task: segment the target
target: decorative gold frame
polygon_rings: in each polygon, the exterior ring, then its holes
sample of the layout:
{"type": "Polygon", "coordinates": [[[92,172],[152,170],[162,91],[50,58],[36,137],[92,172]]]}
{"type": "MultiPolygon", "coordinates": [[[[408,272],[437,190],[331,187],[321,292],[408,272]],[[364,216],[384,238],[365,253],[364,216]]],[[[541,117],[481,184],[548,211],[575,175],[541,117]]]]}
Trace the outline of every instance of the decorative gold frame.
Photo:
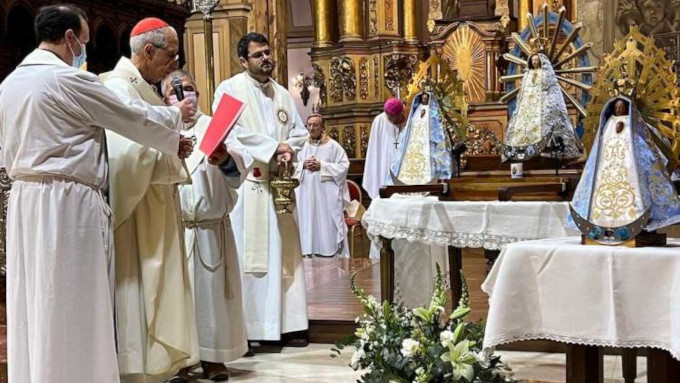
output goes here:
{"type": "Polygon", "coordinates": [[[590,147],[599,127],[601,110],[606,102],[617,95],[625,95],[633,100],[645,121],[656,129],[663,137],[652,134],[656,144],[668,159],[667,169],[671,172],[677,167],[680,154],[680,88],[677,84],[677,77],[673,70],[673,62],[667,59],[665,50],[656,46],[654,38],[642,35],[637,26],[632,26],[630,32],[623,38],[615,42],[613,51],[605,57],[598,72],[597,79],[590,94],[591,99],[588,105],[588,115],[585,121],[585,143],[590,147]]]}

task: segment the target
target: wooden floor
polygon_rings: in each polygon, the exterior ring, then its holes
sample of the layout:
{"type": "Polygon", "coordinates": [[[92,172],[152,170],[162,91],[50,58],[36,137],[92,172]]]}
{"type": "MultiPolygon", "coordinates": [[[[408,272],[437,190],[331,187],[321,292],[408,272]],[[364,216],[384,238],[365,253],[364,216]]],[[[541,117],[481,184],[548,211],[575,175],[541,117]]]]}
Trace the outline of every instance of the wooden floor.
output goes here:
{"type": "MultiPolygon", "coordinates": [[[[358,300],[353,296],[349,288],[349,280],[352,274],[356,274],[356,284],[368,293],[380,297],[380,268],[378,260],[364,259],[332,259],[314,258],[305,260],[305,267],[307,288],[308,312],[310,321],[346,321],[353,322],[355,318],[363,312],[358,300]]],[[[463,253],[463,268],[470,290],[470,304],[473,311],[467,319],[474,321],[486,318],[488,312],[487,295],[482,292],[480,287],[486,276],[486,261],[483,255],[483,251],[478,249],[471,250],[465,249],[463,253]]],[[[449,298],[447,302],[447,313],[451,310],[452,303],[449,298]]]]}

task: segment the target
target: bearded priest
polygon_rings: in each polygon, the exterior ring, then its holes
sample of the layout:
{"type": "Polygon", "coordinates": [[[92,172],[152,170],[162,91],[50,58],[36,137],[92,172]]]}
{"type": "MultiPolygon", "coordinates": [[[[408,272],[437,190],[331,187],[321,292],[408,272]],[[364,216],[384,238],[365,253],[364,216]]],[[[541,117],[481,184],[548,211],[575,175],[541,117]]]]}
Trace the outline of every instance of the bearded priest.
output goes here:
{"type": "MultiPolygon", "coordinates": [[[[185,255],[177,184],[191,182],[184,162],[116,134],[107,136],[111,170],[111,205],[115,215],[114,232],[116,255],[116,308],[119,369],[124,383],[159,382],[173,375],[179,370],[199,363],[199,352],[194,307],[187,262],[185,255]]],[[[176,59],[178,50],[178,38],[174,29],[160,19],[149,18],[141,21],[132,29],[130,41],[132,59],[122,57],[114,70],[101,76],[105,83],[120,99],[145,105],[166,106],[151,84],[159,82],[169,73],[176,59]]],[[[165,120],[180,132],[183,122],[177,107],[165,107],[165,120]]],[[[188,97],[181,102],[192,109],[187,122],[192,120],[195,106],[188,97]]],[[[176,377],[171,382],[185,382],[184,378],[176,377]]],[[[136,129],[147,129],[141,123],[136,129]]],[[[191,138],[181,138],[192,144],[191,138]]]]}
{"type": "Polygon", "coordinates": [[[277,214],[268,182],[276,175],[277,170],[292,164],[296,152],[300,150],[307,139],[308,133],[298,114],[294,101],[286,89],[270,78],[274,68],[272,59],[273,55],[267,39],[261,34],[251,33],[241,38],[237,45],[239,59],[245,71],[221,83],[217,89],[212,110],[216,110],[225,93],[245,103],[246,107],[225,142],[228,147],[251,156],[254,161],[243,184],[239,189],[239,197],[231,218],[242,270],[243,295],[248,336],[249,340],[277,341],[289,346],[307,346],[306,331],[308,327],[305,280],[297,224],[292,213],[277,214]]]}
{"type": "Polygon", "coordinates": [[[349,257],[349,250],[347,240],[347,228],[344,217],[344,208],[350,201],[346,181],[350,163],[344,148],[336,141],[326,135],[322,114],[311,114],[307,120],[307,128],[310,134],[309,139],[298,154],[298,160],[293,177],[299,180],[300,186],[295,190],[296,194],[298,220],[300,227],[300,235],[303,255],[307,256],[340,257],[345,258],[349,257]]]}

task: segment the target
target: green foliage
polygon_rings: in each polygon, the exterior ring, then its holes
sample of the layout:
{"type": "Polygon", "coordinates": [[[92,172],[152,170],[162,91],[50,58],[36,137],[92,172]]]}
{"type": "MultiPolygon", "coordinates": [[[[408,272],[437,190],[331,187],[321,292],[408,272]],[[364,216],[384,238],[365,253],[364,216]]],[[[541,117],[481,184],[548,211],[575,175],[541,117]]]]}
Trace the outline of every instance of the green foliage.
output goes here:
{"type": "Polygon", "coordinates": [[[357,318],[358,328],[354,335],[341,340],[332,350],[332,357],[337,357],[345,348],[350,347],[354,350],[349,367],[365,371],[358,383],[491,383],[512,382],[510,369],[491,351],[482,349],[484,327],[480,324],[463,321],[469,313],[469,293],[466,281],[462,277],[463,293],[458,305],[450,315],[445,315],[446,294],[440,268],[437,264],[437,274],[434,291],[428,308],[420,307],[412,310],[404,306],[401,301],[380,303],[372,296],[366,295],[363,289],[357,288],[353,275],[350,281],[350,288],[364,308],[364,314],[357,318]]]}

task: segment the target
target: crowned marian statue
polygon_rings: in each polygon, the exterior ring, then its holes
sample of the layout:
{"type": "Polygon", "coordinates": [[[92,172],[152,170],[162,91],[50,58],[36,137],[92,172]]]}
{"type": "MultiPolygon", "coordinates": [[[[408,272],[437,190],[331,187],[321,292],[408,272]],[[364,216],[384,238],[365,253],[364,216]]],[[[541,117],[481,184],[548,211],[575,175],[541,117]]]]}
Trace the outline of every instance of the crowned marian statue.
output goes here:
{"type": "Polygon", "coordinates": [[[630,99],[624,96],[617,96],[606,102],[601,114],[599,127],[594,143],[572,202],[572,214],[569,218],[569,223],[573,228],[577,227],[592,240],[613,243],[619,243],[634,238],[644,229],[651,231],[680,222],[680,200],[666,168],[667,161],[653,140],[654,131],[642,118],[635,105],[630,99]]]}
{"type": "Polygon", "coordinates": [[[391,169],[392,174],[399,183],[412,185],[419,184],[426,184],[439,179],[451,179],[453,171],[452,160],[452,149],[450,139],[442,120],[441,111],[437,100],[432,91],[425,91],[415,96],[411,107],[406,126],[400,140],[398,153],[391,169]]]}
{"type": "Polygon", "coordinates": [[[529,57],[527,69],[522,79],[521,88],[517,101],[517,107],[510,121],[505,134],[505,140],[502,151],[503,160],[524,161],[542,154],[548,156],[554,156],[565,159],[574,159],[580,157],[583,153],[582,145],[574,130],[570,120],[560,86],[552,65],[547,56],[542,53],[534,53],[529,57]],[[552,147],[553,154],[543,154],[546,147],[552,147]]]}

